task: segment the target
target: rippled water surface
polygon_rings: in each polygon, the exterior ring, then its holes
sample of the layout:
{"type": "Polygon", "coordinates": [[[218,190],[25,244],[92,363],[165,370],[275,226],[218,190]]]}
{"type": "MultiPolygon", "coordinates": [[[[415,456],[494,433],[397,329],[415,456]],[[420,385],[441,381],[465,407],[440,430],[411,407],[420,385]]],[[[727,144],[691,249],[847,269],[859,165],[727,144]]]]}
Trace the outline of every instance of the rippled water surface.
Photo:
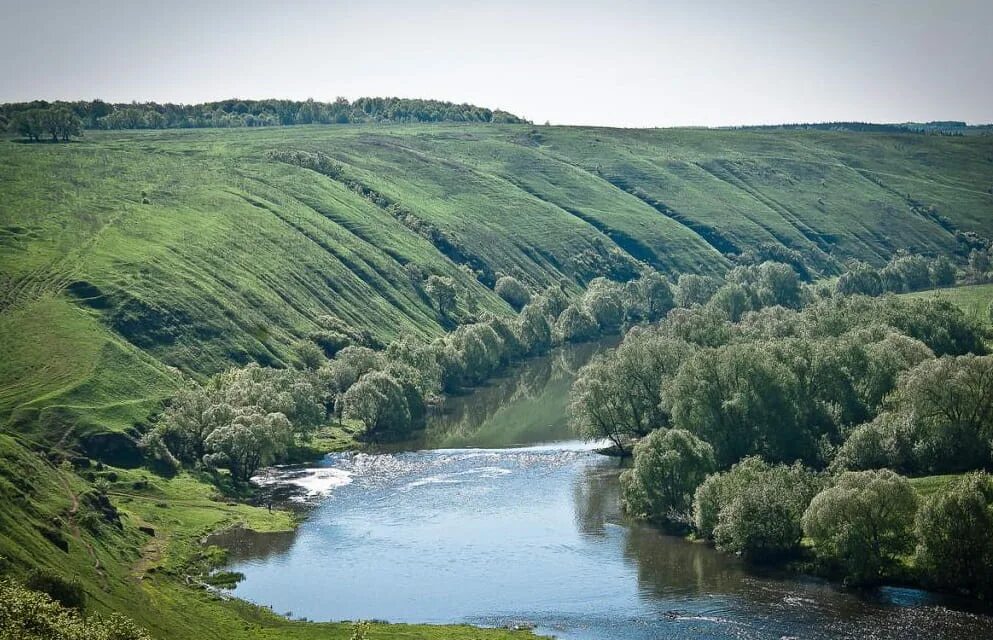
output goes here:
{"type": "MultiPolygon", "coordinates": [[[[733,558],[624,520],[618,512],[618,461],[600,456],[579,442],[511,448],[449,448],[378,454],[330,455],[319,468],[296,472],[292,479],[312,508],[298,532],[264,536],[234,533],[222,541],[232,547],[232,569],[246,574],[234,594],[293,615],[318,620],[361,619],[438,623],[465,622],[489,625],[532,623],[540,633],[575,639],[736,638],[993,638],[993,618],[956,609],[936,597],[914,590],[886,589],[868,594],[848,594],[822,582],[753,571],[733,558]]],[[[540,433],[549,416],[563,409],[557,380],[570,377],[571,365],[559,363],[547,368],[548,383],[532,379],[528,392],[509,392],[510,401],[530,404],[528,411],[504,406],[496,420],[535,420],[517,433],[540,433]],[[555,403],[551,411],[533,405],[555,403]]],[[[496,418],[476,405],[476,418],[438,425],[434,441],[471,441],[474,420],[484,426],[496,418]]]]}

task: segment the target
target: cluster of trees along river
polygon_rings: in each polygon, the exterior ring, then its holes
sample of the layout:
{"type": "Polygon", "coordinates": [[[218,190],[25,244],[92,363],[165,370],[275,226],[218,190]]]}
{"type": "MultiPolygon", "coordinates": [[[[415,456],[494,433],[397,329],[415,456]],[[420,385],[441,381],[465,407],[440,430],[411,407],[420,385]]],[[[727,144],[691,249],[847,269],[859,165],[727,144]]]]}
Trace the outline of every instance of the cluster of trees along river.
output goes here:
{"type": "MultiPolygon", "coordinates": [[[[802,557],[806,539],[817,567],[859,585],[888,580],[913,581],[988,597],[993,587],[993,481],[983,470],[990,468],[993,431],[993,357],[985,355],[984,330],[951,304],[935,299],[826,295],[768,300],[777,304],[734,316],[719,291],[705,304],[673,311],[657,325],[632,328],[616,351],[597,357],[581,371],[572,391],[570,410],[574,425],[585,438],[608,437],[622,450],[634,441],[634,466],[622,476],[622,499],[627,513],[714,541],[719,549],[763,560],[802,557]],[[923,502],[904,475],[958,474],[972,472],[946,484],[923,502]]],[[[754,308],[762,296],[754,281],[739,272],[741,300],[754,308]]]]}
{"type": "MultiPolygon", "coordinates": [[[[401,440],[422,428],[431,407],[443,403],[444,394],[483,384],[513,362],[547,352],[552,346],[627,331],[618,349],[597,356],[581,370],[570,393],[569,421],[584,439],[609,439],[616,454],[633,454],[633,467],[622,475],[622,503],[628,513],[668,529],[713,540],[719,549],[762,560],[797,560],[857,584],[900,579],[987,596],[993,584],[993,481],[981,471],[990,466],[993,431],[993,357],[985,355],[986,328],[943,300],[862,295],[852,283],[866,280],[863,265],[833,282],[805,283],[792,265],[768,262],[736,267],[721,278],[682,274],[675,284],[651,269],[626,284],[595,278],[580,297],[570,300],[564,287],[551,286],[536,295],[507,275],[495,283],[495,289],[518,313],[516,317],[484,314],[431,343],[402,337],[382,350],[370,349],[368,339],[332,318],[296,348],[297,366],[280,370],[254,365],[231,370],[179,392],[143,441],[150,454],[169,464],[228,468],[234,480],[245,481],[264,466],[284,461],[291,446],[333,420],[349,420],[367,441],[401,440]],[[948,483],[921,503],[905,476],[976,472],[948,483]]],[[[901,256],[889,264],[887,282],[900,282],[903,290],[954,283],[956,269],[947,260],[901,256]]],[[[452,306],[452,292],[440,280],[430,287],[440,310],[452,306]]]]}

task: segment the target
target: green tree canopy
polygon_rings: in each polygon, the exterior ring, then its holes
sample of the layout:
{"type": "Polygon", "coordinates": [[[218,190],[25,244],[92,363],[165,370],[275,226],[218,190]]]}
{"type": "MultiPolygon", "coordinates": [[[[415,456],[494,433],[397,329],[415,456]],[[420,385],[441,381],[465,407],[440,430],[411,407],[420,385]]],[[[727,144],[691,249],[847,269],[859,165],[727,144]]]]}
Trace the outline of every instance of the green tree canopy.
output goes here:
{"type": "Polygon", "coordinates": [[[681,429],[662,429],[653,432],[641,440],[634,449],[634,466],[621,474],[622,502],[624,508],[629,514],[671,526],[686,526],[691,520],[691,507],[695,490],[715,467],[714,453],[712,447],[689,432],[681,429]]]}
{"type": "Polygon", "coordinates": [[[563,342],[582,342],[596,336],[599,328],[595,320],[584,308],[570,305],[561,313],[556,322],[555,333],[563,342]]]}
{"type": "Polygon", "coordinates": [[[993,479],[987,473],[972,473],[957,479],[925,500],[917,514],[915,528],[917,540],[916,563],[929,582],[938,587],[964,590],[976,596],[993,596],[993,479]]]}
{"type": "Polygon", "coordinates": [[[513,308],[518,311],[532,299],[530,293],[521,282],[512,276],[504,276],[499,278],[496,282],[494,287],[494,291],[513,308]]]}
{"type": "Polygon", "coordinates": [[[907,422],[916,470],[934,473],[946,473],[983,467],[992,463],[990,445],[993,435],[993,356],[969,355],[926,360],[904,374],[889,401],[893,411],[907,422]]]}
{"type": "Polygon", "coordinates": [[[675,306],[687,308],[697,305],[705,305],[717,290],[723,285],[719,279],[713,277],[694,274],[684,274],[680,275],[677,281],[677,286],[674,298],[675,306]]]}
{"type": "Polygon", "coordinates": [[[431,298],[442,317],[448,319],[455,310],[456,306],[457,292],[454,280],[449,277],[433,275],[428,278],[424,289],[431,298]]]}
{"type": "Polygon", "coordinates": [[[844,273],[840,276],[837,282],[837,291],[844,295],[864,294],[870,296],[879,296],[884,290],[883,283],[879,271],[866,263],[858,262],[853,265],[844,273]]]}
{"type": "Polygon", "coordinates": [[[293,434],[289,420],[281,413],[264,414],[251,410],[241,410],[235,415],[232,420],[213,430],[205,441],[208,452],[203,461],[210,466],[222,466],[228,469],[235,480],[246,481],[258,470],[272,463],[285,454],[287,448],[292,442],[293,434]]]}
{"type": "Polygon", "coordinates": [[[619,328],[623,321],[625,316],[623,290],[620,285],[604,278],[597,278],[590,282],[583,298],[583,306],[601,329],[606,332],[614,331],[619,328]]]}
{"type": "Polygon", "coordinates": [[[84,618],[79,612],[61,606],[46,594],[28,589],[8,578],[0,581],[0,638],[7,640],[151,640],[151,635],[124,616],[114,613],[106,617],[92,615],[84,618]]]}
{"type": "Polygon", "coordinates": [[[729,471],[712,475],[696,490],[694,498],[694,524],[701,535],[713,538],[719,550],[742,554],[752,558],[765,559],[792,553],[798,549],[802,535],[801,518],[810,501],[820,488],[819,478],[801,465],[769,465],[757,457],[748,457],[733,466],[729,471]]]}
{"type": "Polygon", "coordinates": [[[900,556],[909,552],[913,547],[912,528],[917,506],[917,496],[907,479],[889,470],[844,472],[835,483],[815,496],[803,515],[802,524],[805,535],[810,538],[819,560],[840,571],[847,581],[858,584],[873,583],[883,578],[896,564],[900,556]]]}
{"type": "Polygon", "coordinates": [[[346,418],[361,420],[364,425],[366,437],[374,439],[390,434],[404,433],[410,428],[411,418],[404,389],[398,381],[388,374],[381,371],[373,371],[365,375],[347,390],[343,398],[343,413],[346,418]]]}

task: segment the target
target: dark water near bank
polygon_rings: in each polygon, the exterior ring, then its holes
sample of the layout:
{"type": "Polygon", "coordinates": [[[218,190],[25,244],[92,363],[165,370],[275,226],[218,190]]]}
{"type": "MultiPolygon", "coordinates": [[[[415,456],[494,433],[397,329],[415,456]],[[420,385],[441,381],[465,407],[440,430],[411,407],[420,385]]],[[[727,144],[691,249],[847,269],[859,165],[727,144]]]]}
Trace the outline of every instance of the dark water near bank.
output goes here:
{"type": "Polygon", "coordinates": [[[456,401],[453,411],[437,421],[420,445],[440,448],[379,454],[329,455],[321,468],[304,472],[295,481],[311,492],[309,518],[295,533],[274,535],[229,534],[224,542],[232,547],[231,569],[247,576],[233,593],[281,612],[316,620],[381,619],[399,622],[465,622],[489,625],[533,623],[540,633],[578,639],[738,638],[993,638],[993,618],[957,610],[936,596],[908,589],[885,589],[866,594],[847,593],[822,582],[757,571],[701,545],[666,536],[649,527],[625,521],[618,511],[618,461],[594,454],[586,444],[567,442],[511,448],[504,447],[564,437],[564,396],[575,370],[592,352],[590,346],[527,365],[521,375],[456,401]]]}

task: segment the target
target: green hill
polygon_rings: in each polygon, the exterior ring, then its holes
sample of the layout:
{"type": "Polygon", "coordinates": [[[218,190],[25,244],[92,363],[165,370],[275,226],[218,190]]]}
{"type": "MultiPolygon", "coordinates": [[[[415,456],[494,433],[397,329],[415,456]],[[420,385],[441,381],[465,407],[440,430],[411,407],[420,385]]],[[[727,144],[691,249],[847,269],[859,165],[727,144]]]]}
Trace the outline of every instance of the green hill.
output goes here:
{"type": "Polygon", "coordinates": [[[74,144],[0,144],[0,336],[5,357],[0,369],[0,420],[12,419],[22,431],[62,439],[70,428],[85,433],[125,429],[142,420],[177,382],[176,370],[200,377],[238,362],[282,363],[292,343],[317,328],[317,318],[328,314],[385,342],[404,332],[433,337],[448,329],[420,285],[427,274],[451,275],[485,311],[512,312],[489,288],[496,273],[511,273],[535,287],[565,279],[578,287],[596,275],[629,276],[641,261],[668,273],[723,271],[732,255],[775,245],[797,251],[813,273],[833,274],[852,257],[880,264],[899,248],[927,254],[960,251],[955,231],[993,235],[993,137],[787,130],[631,130],[513,125],[427,124],[113,132],[91,132],[74,144]]]}
{"type": "MultiPolygon", "coordinates": [[[[797,256],[813,275],[834,275],[852,258],[881,264],[900,248],[923,254],[965,254],[967,232],[993,236],[993,137],[812,130],[627,130],[492,124],[377,125],[94,132],[71,144],[0,143],[0,514],[0,568],[43,566],[80,580],[95,611],[123,610],[159,638],[350,637],[350,625],[303,625],[184,584],[211,560],[198,541],[211,530],[241,522],[261,530],[291,527],[289,516],[231,502],[217,490],[218,477],[157,477],[144,469],[96,468],[79,458],[75,469],[56,464],[77,449],[110,463],[133,462],[134,443],[118,435],[146,422],[187,375],[200,379],[234,364],[288,362],[293,344],[319,328],[327,315],[383,344],[400,335],[439,336],[453,327],[433,306],[423,284],[431,273],[453,278],[461,290],[462,312],[514,313],[491,289],[498,274],[512,274],[533,288],[564,281],[576,291],[599,274],[626,280],[644,263],[667,273],[721,273],[744,253],[797,256]],[[98,485],[112,501],[119,515],[100,500],[98,485]]],[[[374,626],[370,638],[518,637],[511,631],[374,626]]],[[[977,310],[990,298],[988,290],[959,290],[977,310]]]]}

